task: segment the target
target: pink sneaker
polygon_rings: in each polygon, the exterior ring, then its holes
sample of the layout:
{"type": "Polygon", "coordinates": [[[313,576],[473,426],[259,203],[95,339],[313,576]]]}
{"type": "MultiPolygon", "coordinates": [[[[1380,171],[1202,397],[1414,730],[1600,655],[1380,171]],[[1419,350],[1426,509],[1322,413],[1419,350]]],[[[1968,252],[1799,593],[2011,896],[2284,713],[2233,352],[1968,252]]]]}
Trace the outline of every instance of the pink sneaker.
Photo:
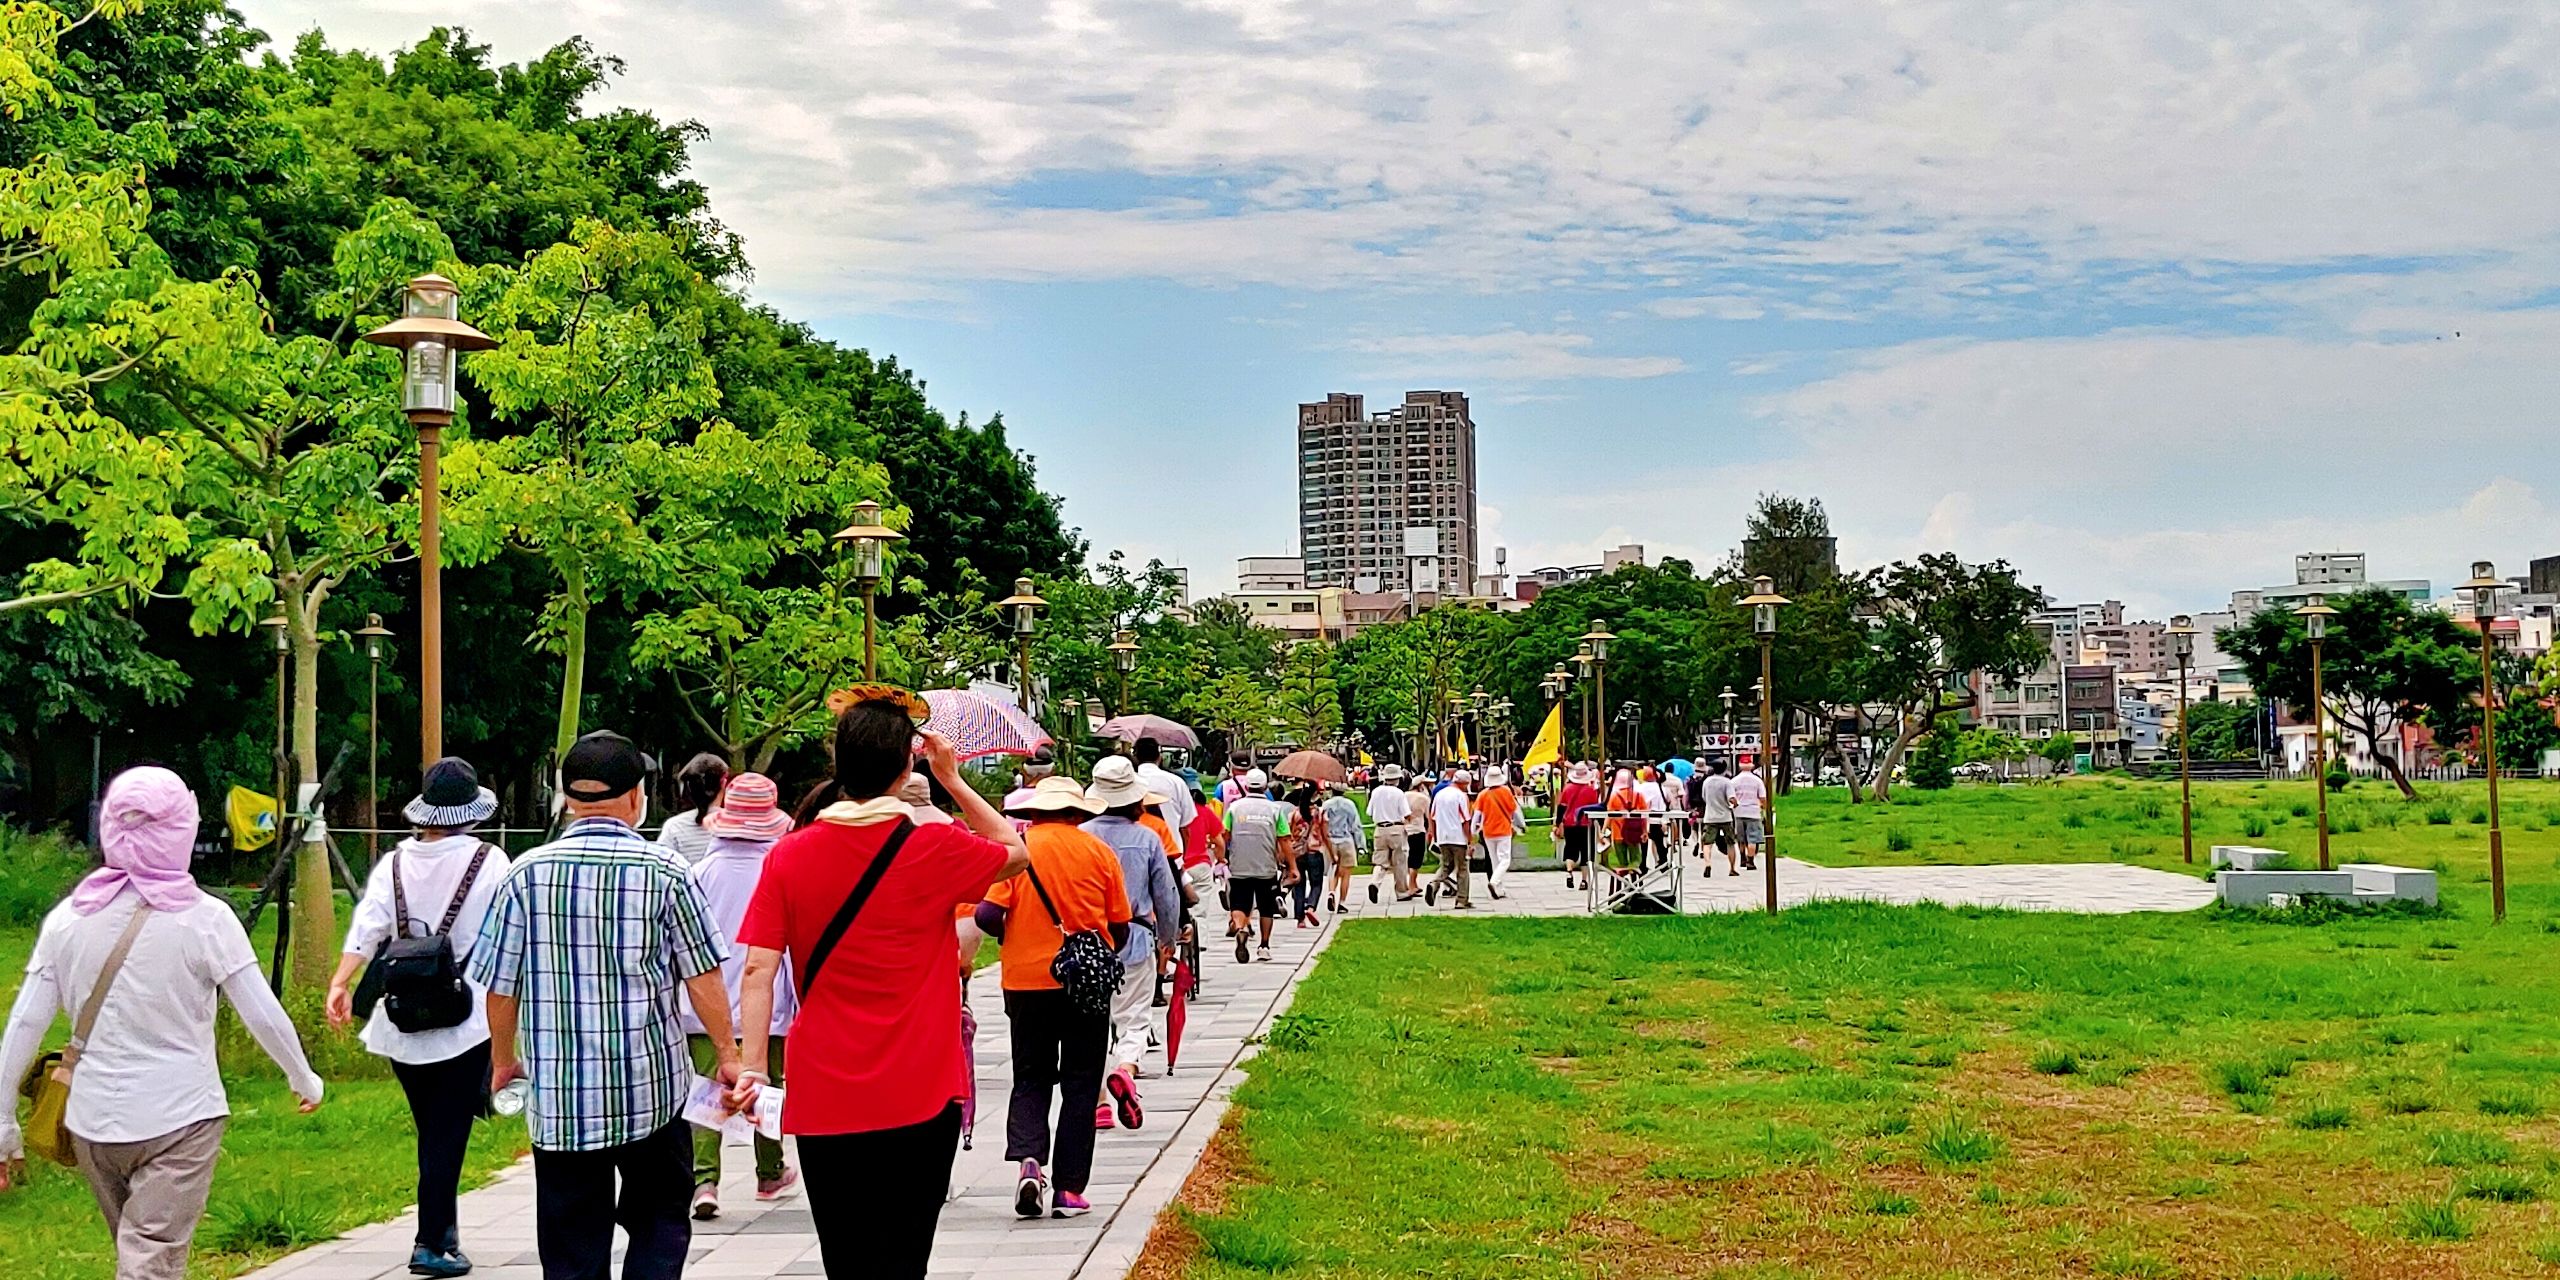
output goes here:
{"type": "Polygon", "coordinates": [[[1052,1218],[1063,1219],[1084,1216],[1090,1212],[1090,1204],[1080,1193],[1060,1192],[1055,1196],[1052,1218]]]}
{"type": "Polygon", "coordinates": [[[1106,1077],[1105,1085],[1112,1104],[1106,1111],[1115,1109],[1119,1126],[1133,1131],[1143,1125],[1143,1113],[1135,1083],[1127,1071],[1119,1070],[1106,1077]]]}
{"type": "Polygon", "coordinates": [[[795,1186],[799,1179],[797,1170],[786,1165],[778,1178],[758,1181],[755,1194],[758,1201],[772,1201],[781,1198],[795,1186]]]}
{"type": "Polygon", "coordinates": [[[1108,1103],[1098,1103],[1095,1115],[1095,1129],[1100,1130],[1108,1130],[1116,1127],[1112,1106],[1108,1103]]]}

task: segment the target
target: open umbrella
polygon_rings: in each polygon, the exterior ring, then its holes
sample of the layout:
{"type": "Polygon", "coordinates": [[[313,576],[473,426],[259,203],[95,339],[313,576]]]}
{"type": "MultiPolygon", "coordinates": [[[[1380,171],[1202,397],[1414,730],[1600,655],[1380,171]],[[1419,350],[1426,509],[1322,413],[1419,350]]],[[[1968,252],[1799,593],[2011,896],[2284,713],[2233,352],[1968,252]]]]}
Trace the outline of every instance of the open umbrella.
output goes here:
{"type": "Polygon", "coordinates": [[[1672,758],[1661,763],[1660,769],[1674,774],[1683,781],[1688,781],[1693,777],[1695,769],[1693,762],[1684,759],[1672,758]]]}
{"type": "Polygon", "coordinates": [[[1135,742],[1143,738],[1152,738],[1162,745],[1195,750],[1201,745],[1198,736],[1190,727],[1156,715],[1140,713],[1120,715],[1104,721],[1097,729],[1098,736],[1118,741],[1135,742]]]}
{"type": "Polygon", "coordinates": [[[1028,756],[1053,738],[1018,707],[971,691],[948,689],[925,691],[922,696],[931,714],[923,727],[943,735],[953,742],[960,759],[972,759],[994,755],[1028,756]]]}
{"type": "Polygon", "coordinates": [[[1313,782],[1347,783],[1347,773],[1341,762],[1327,753],[1311,750],[1300,750],[1282,759],[1274,770],[1281,777],[1313,782]]]}

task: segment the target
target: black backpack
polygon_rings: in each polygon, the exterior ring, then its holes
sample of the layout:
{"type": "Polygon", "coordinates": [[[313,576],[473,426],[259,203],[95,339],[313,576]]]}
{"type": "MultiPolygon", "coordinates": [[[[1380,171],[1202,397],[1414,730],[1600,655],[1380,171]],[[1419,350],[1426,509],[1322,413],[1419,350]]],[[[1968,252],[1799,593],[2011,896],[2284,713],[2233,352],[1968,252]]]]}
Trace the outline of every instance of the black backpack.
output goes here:
{"type": "Polygon", "coordinates": [[[1090,1014],[1107,1015],[1126,974],[1106,933],[1093,930],[1070,932],[1035,871],[1025,870],[1044,907],[1065,936],[1051,966],[1051,974],[1077,1009],[1090,1014]]]}
{"type": "MultiPolygon", "coordinates": [[[[397,933],[379,945],[362,982],[377,994],[394,1028],[409,1033],[451,1028],[469,1020],[475,997],[464,979],[449,935],[492,847],[484,841],[473,855],[434,934],[413,937],[397,854],[391,869],[397,933]]],[[[369,1016],[369,1008],[359,1008],[359,1016],[369,1016]]],[[[358,1005],[368,1005],[359,992],[358,1005]]]]}

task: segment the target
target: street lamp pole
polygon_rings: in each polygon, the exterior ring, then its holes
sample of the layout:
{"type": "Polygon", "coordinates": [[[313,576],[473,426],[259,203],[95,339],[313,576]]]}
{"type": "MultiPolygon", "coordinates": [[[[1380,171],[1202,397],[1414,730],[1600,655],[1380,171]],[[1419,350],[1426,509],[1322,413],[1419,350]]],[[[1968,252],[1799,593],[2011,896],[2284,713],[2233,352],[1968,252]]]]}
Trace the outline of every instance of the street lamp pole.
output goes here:
{"type": "Polygon", "coordinates": [[[1593,698],[1589,682],[1594,670],[1594,658],[1591,645],[1586,641],[1579,645],[1574,659],[1578,679],[1582,682],[1578,698],[1578,713],[1582,743],[1597,757],[1606,757],[1605,746],[1596,742],[1593,732],[1593,698]]]}
{"type": "Polygon", "coordinates": [[[2496,748],[2495,725],[2498,701],[2494,671],[2494,641],[2490,626],[2497,591],[2505,584],[2496,578],[2492,561],[2473,562],[2473,578],[2462,586],[2475,592],[2474,619],[2480,632],[2483,691],[2483,750],[2488,776],[2489,845],[2493,894],[2493,922],[2504,922],[2506,903],[2500,797],[2500,771],[2496,748]]]}
{"type": "Polygon", "coordinates": [[[364,638],[369,670],[368,752],[368,782],[365,811],[367,854],[369,864],[378,857],[379,678],[383,643],[393,634],[383,627],[380,614],[368,614],[365,627],[355,633],[364,638]]]}
{"type": "Polygon", "coordinates": [[[1776,628],[1777,609],[1791,602],[1775,592],[1773,578],[1764,574],[1753,578],[1754,593],[1739,602],[1753,610],[1753,628],[1760,652],[1761,676],[1759,687],[1760,735],[1759,759],[1762,773],[1764,838],[1760,852],[1763,859],[1767,912],[1774,916],[1779,910],[1777,861],[1774,814],[1776,793],[1771,764],[1774,749],[1772,651],[1776,628]]]}
{"type": "Polygon", "coordinates": [[[1128,714],[1130,710],[1129,681],[1137,660],[1139,649],[1134,630],[1122,629],[1115,633],[1114,641],[1110,646],[1118,676],[1118,709],[1120,714],[1128,714]]]}
{"type": "Polygon", "coordinates": [[[1028,576],[1017,578],[1013,595],[998,602],[998,608],[1005,610],[1017,643],[1018,705],[1027,715],[1032,709],[1032,693],[1031,643],[1036,630],[1038,613],[1048,603],[1034,592],[1032,580],[1028,576]]]}
{"type": "MultiPolygon", "coordinates": [[[[1608,707],[1605,698],[1605,674],[1610,644],[1616,637],[1608,631],[1605,618],[1594,618],[1590,630],[1579,639],[1590,648],[1594,675],[1593,703],[1596,716],[1607,717],[1608,707]]],[[[1608,748],[1607,725],[1602,723],[1600,750],[1605,757],[1608,748]]]]}
{"type": "Polygon", "coordinates": [[[2317,795],[2317,837],[2320,869],[2326,871],[2332,868],[2329,832],[2326,773],[2325,726],[2322,650],[2327,620],[2338,612],[2326,605],[2322,593],[2311,593],[2306,604],[2293,611],[2304,619],[2312,653],[2312,698],[2314,717],[2312,744],[2315,788],[2317,795]]]}
{"type": "Polygon", "coordinates": [[[881,519],[882,505],[867,499],[855,504],[853,521],[832,537],[839,544],[851,544],[854,563],[854,575],[863,605],[863,634],[864,678],[867,683],[877,681],[876,592],[885,575],[885,551],[888,543],[904,539],[903,535],[885,525],[881,519]]]}
{"type": "Polygon", "coordinates": [[[291,799],[288,795],[288,742],[287,735],[289,628],[286,616],[280,611],[258,624],[272,636],[272,647],[276,657],[276,707],[273,755],[273,771],[275,798],[275,838],[280,842],[284,837],[285,818],[291,799]]]}
{"type": "Polygon", "coordinates": [[[2188,675],[2193,653],[2195,631],[2190,614],[2173,616],[2168,632],[2178,669],[2179,764],[2180,768],[2182,818],[2182,839],[2185,863],[2194,863],[2193,849],[2190,737],[2188,714],[2188,675]]]}
{"type": "Polygon", "coordinates": [[[419,626],[422,767],[442,757],[443,712],[440,511],[441,436],[459,405],[455,376],[460,353],[496,347],[496,340],[459,319],[459,291],[453,280],[432,272],[412,279],[406,288],[402,316],[361,336],[363,341],[403,351],[402,409],[420,440],[418,465],[420,585],[419,626]]]}

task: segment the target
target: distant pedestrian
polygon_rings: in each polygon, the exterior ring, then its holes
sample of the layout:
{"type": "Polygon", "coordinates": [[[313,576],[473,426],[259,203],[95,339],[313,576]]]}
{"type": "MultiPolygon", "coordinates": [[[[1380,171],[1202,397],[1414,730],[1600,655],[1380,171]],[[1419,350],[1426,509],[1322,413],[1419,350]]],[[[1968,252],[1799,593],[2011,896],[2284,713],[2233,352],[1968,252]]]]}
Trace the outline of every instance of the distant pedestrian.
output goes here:
{"type": "Polygon", "coordinates": [[[1293,830],[1300,836],[1294,843],[1294,875],[1287,880],[1293,901],[1293,914],[1300,929],[1318,927],[1316,907],[1320,901],[1327,874],[1327,837],[1318,786],[1315,782],[1304,782],[1288,795],[1293,830]]]}
{"type": "Polygon", "coordinates": [[[1436,780],[1427,773],[1417,771],[1407,789],[1407,898],[1423,896],[1422,876],[1432,848],[1431,835],[1432,796],[1436,780]]]}
{"type": "Polygon", "coordinates": [[[1635,772],[1621,767],[1617,773],[1607,804],[1610,836],[1603,861],[1615,879],[1624,879],[1627,873],[1642,865],[1645,855],[1645,844],[1650,828],[1649,803],[1641,790],[1635,772]]]}
{"type": "Polygon", "coordinates": [[[1102,1093],[1110,1028],[1109,1009],[1079,1005],[1052,972],[1069,935],[1106,932],[1116,949],[1130,934],[1131,907],[1117,854],[1079,826],[1100,810],[1073,779],[1052,775],[1011,814],[1030,823],[1024,834],[1030,863],[1022,874],[993,885],[976,912],[981,929],[1002,939],[1000,961],[1014,1072],[1007,1127],[1007,1161],[1019,1162],[1015,1207],[1019,1217],[1077,1217],[1091,1211],[1087,1197],[1095,1138],[1093,1116],[1102,1093]],[[1059,1110],[1054,1139],[1050,1125],[1053,1101],[1059,1110]]]}
{"type": "Polygon", "coordinates": [[[1197,818],[1197,807],[1190,797],[1190,785],[1182,776],[1164,768],[1161,763],[1162,745],[1155,737],[1141,737],[1132,744],[1130,757],[1136,765],[1138,776],[1148,784],[1150,791],[1170,791],[1173,797],[1163,814],[1165,821],[1177,833],[1187,830],[1197,818]]]}
{"type": "Polygon", "coordinates": [[[1596,824],[1591,812],[1601,804],[1597,772],[1591,764],[1577,762],[1570,767],[1556,801],[1556,830],[1561,834],[1561,851],[1568,888],[1588,887],[1577,883],[1577,874],[1587,876],[1595,860],[1596,824]]]}
{"type": "Polygon", "coordinates": [[[1028,756],[1018,772],[1016,786],[1004,797],[1003,808],[1008,814],[1021,803],[1029,799],[1040,781],[1056,774],[1056,761],[1049,748],[1043,745],[1028,756]]]}
{"type": "Polygon", "coordinates": [[[1712,855],[1705,853],[1709,844],[1725,858],[1729,877],[1737,877],[1742,873],[1738,864],[1734,826],[1733,791],[1734,781],[1726,776],[1726,763],[1720,758],[1706,761],[1699,770],[1697,790],[1701,828],[1701,852],[1706,861],[1707,874],[1712,875],[1712,855]]]}
{"type": "Polygon", "coordinates": [[[1516,795],[1509,785],[1506,769],[1497,765],[1488,768],[1484,787],[1475,800],[1477,825],[1487,854],[1488,866],[1487,889],[1496,900],[1504,898],[1503,883],[1512,862],[1515,838],[1521,824],[1521,811],[1516,795]]]}
{"type": "Polygon", "coordinates": [[[1140,1063],[1149,1043],[1157,978],[1171,961],[1181,914],[1181,893],[1160,837],[1137,822],[1152,793],[1126,757],[1108,756],[1096,764],[1088,797],[1104,811],[1081,826],[1111,848],[1119,862],[1131,913],[1128,935],[1118,954],[1125,973],[1111,1006],[1111,1043],[1104,1085],[1109,1101],[1097,1103],[1096,1127],[1140,1128],[1144,1118],[1137,1082],[1140,1063]]]}
{"type": "Polygon", "coordinates": [[[604,1280],[610,1270],[615,1225],[629,1234],[623,1280],[670,1280],[682,1274],[691,1240],[692,1143],[683,1114],[694,1075],[677,1006],[686,1000],[716,1047],[715,1079],[734,1086],[739,1064],[720,967],[726,948],[705,900],[679,860],[635,829],[647,809],[648,760],[629,740],[607,731],[580,737],[559,763],[560,788],[571,820],[560,839],[524,854],[494,900],[470,959],[470,980],[486,988],[494,1091],[525,1078],[535,1174],[537,1244],[546,1280],[604,1280]]]}
{"type": "Polygon", "coordinates": [[[1436,904],[1440,892],[1452,892],[1454,909],[1473,910],[1469,888],[1470,848],[1480,824],[1467,789],[1473,776],[1461,768],[1433,791],[1430,815],[1432,840],[1439,860],[1439,872],[1425,891],[1426,904],[1436,904]]]}
{"type": "Polygon", "coordinates": [[[747,954],[741,987],[742,1081],[758,1093],[780,1062],[771,1038],[772,1013],[787,987],[800,1004],[790,1029],[791,1085],[783,1094],[780,1126],[796,1145],[825,1270],[834,1279],[917,1280],[925,1274],[974,1088],[963,984],[979,943],[972,911],[991,883],[1019,872],[1028,856],[1015,827],[961,777],[955,750],[939,733],[917,734],[926,709],[912,693],[877,684],[852,689],[834,727],[832,769],[838,798],[768,852],[737,935],[747,954]],[[921,763],[962,821],[919,822],[908,784],[921,763]]]}
{"type": "MultiPolygon", "coordinates": [[[[193,1235],[205,1209],[229,1109],[216,1053],[216,991],[228,1000],[240,1023],[280,1067],[306,1114],[320,1106],[324,1087],[307,1062],[293,1026],[268,987],[232,905],[200,890],[188,871],[200,814],[196,798],[173,771],[144,765],[119,774],[104,791],[97,817],[104,868],[92,872],[44,918],[0,1042],[0,1079],[14,1086],[26,1076],[58,1014],[74,1019],[74,1045],[56,1071],[69,1073],[68,1103],[61,1125],[112,1236],[118,1280],[184,1280],[193,1235]]],[[[24,1141],[13,1098],[0,1107],[0,1192],[23,1177],[24,1141]]]]}
{"type": "Polygon", "coordinates": [[[709,852],[712,838],[705,826],[730,777],[727,761],[714,753],[700,753],[689,760],[676,776],[680,809],[662,823],[656,841],[690,864],[700,862],[709,852]]]}
{"type": "Polygon", "coordinates": [[[1403,769],[1392,763],[1381,767],[1369,797],[1369,816],[1373,823],[1372,842],[1373,877],[1367,891],[1370,903],[1380,902],[1380,880],[1385,882],[1390,892],[1400,901],[1415,895],[1408,878],[1409,856],[1406,829],[1410,809],[1409,800],[1402,788],[1403,769]]]}
{"type": "Polygon", "coordinates": [[[1228,890],[1236,961],[1247,962],[1254,921],[1259,916],[1259,959],[1269,961],[1272,931],[1279,913],[1282,883],[1295,875],[1290,807],[1265,795],[1270,781],[1261,769],[1253,769],[1243,777],[1240,797],[1226,805],[1224,864],[1228,873],[1228,890]]]}
{"type": "MultiPolygon", "coordinates": [[[[498,803],[466,761],[448,756],[426,769],[419,792],[402,810],[415,833],[377,863],[356,906],[324,1007],[330,1025],[343,1030],[355,1020],[351,981],[393,935],[411,939],[444,938],[454,964],[466,965],[490,907],[512,864],[504,851],[474,835],[473,828],[493,815],[498,803]]],[[[465,983],[468,995],[448,1008],[395,1009],[398,999],[377,999],[360,1036],[367,1050],[388,1060],[408,1103],[416,1136],[417,1222],[409,1271],[420,1276],[451,1277],[468,1273],[473,1265],[459,1247],[458,1183],[474,1121],[487,1113],[491,1049],[482,988],[465,983]]]]}
{"type": "MultiPolygon", "coordinates": [[[[778,787],[762,774],[747,771],[730,778],[705,828],[711,840],[707,856],[692,867],[692,878],[707,903],[713,923],[727,943],[720,976],[728,995],[731,1025],[742,1027],[742,989],[749,952],[739,933],[776,842],[792,831],[792,818],[778,807],[778,787]]],[[[693,1217],[703,1221],[718,1216],[723,1136],[719,1129],[696,1127],[693,1137],[693,1217]]],[[[799,1006],[789,973],[778,974],[764,1020],[769,1033],[765,1080],[787,1091],[785,1045],[799,1006]]],[[[752,1140],[758,1201],[777,1200],[797,1184],[800,1175],[786,1164],[782,1142],[758,1132],[752,1140]]],[[[702,1022],[688,1011],[682,1018],[696,1070],[710,1073],[719,1061],[719,1048],[702,1022]]]]}
{"type": "Polygon", "coordinates": [[[1357,873],[1358,860],[1366,841],[1359,807],[1339,785],[1329,783],[1324,786],[1323,814],[1331,879],[1325,905],[1335,914],[1348,913],[1352,882],[1357,873]]]}
{"type": "Polygon", "coordinates": [[[1741,864],[1744,869],[1755,869],[1766,838],[1765,815],[1767,787],[1757,772],[1747,770],[1735,776],[1730,786],[1730,799],[1734,816],[1735,838],[1741,852],[1741,864]]]}

